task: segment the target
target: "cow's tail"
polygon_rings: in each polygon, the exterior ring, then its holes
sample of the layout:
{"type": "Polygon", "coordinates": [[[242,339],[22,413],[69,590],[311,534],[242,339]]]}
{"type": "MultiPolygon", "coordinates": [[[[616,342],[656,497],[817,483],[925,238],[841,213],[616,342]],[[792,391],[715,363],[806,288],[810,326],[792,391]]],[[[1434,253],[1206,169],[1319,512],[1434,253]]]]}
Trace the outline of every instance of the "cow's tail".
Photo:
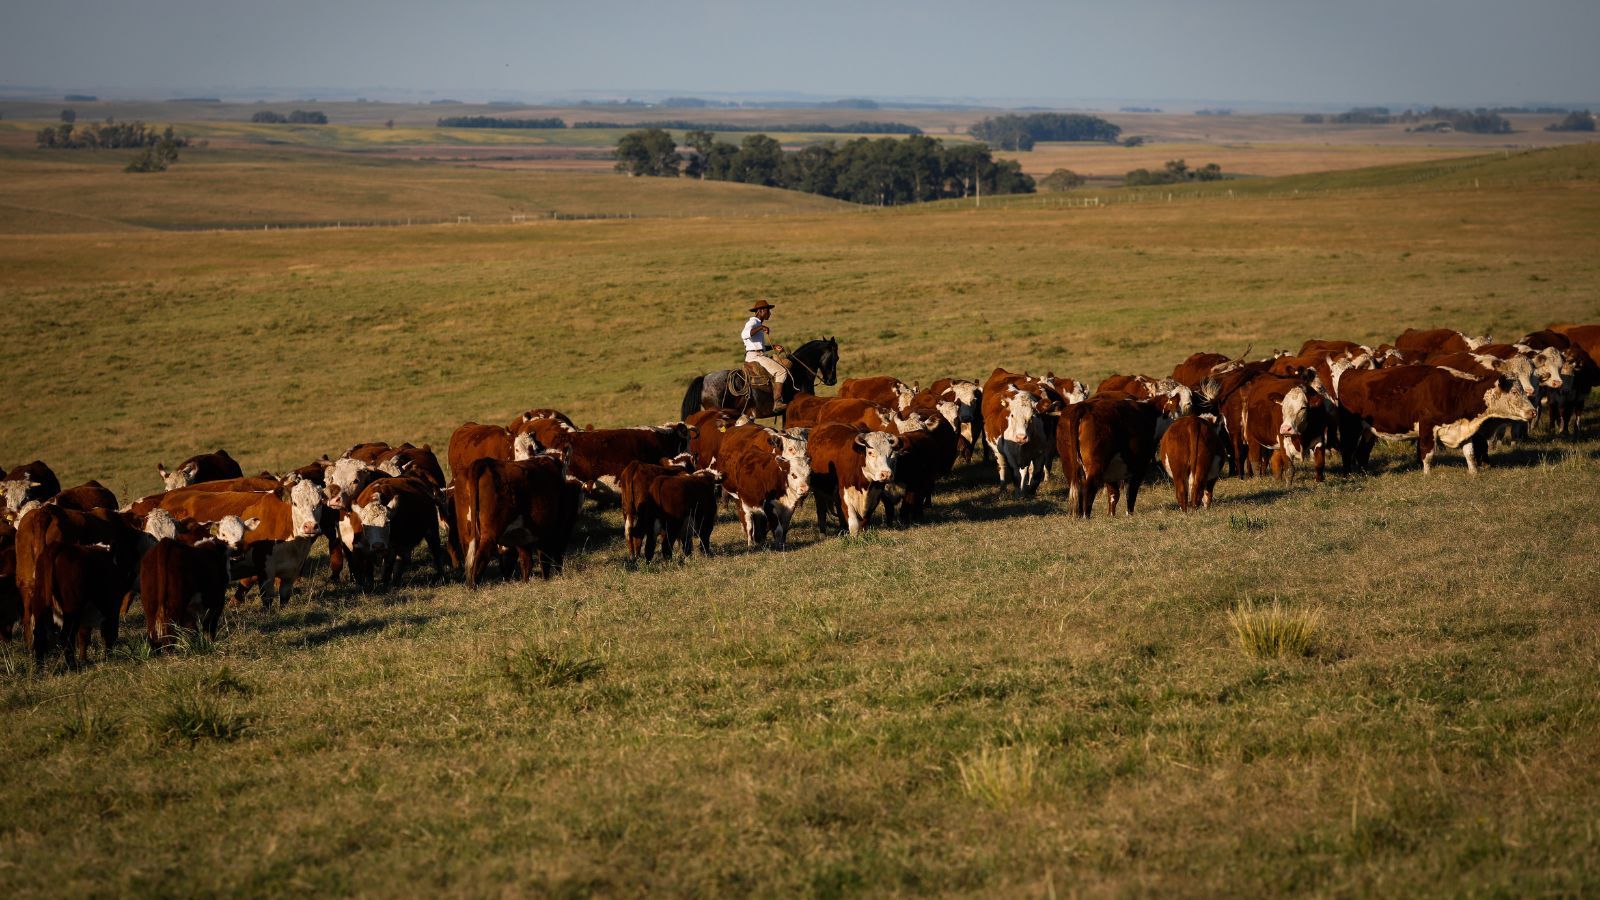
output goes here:
{"type": "Polygon", "coordinates": [[[1058,433],[1062,438],[1058,447],[1058,453],[1068,487],[1068,505],[1077,515],[1082,480],[1079,443],[1079,405],[1072,405],[1063,410],[1061,419],[1058,423],[1058,433]]]}
{"type": "Polygon", "coordinates": [[[57,604],[56,597],[55,554],[48,549],[40,552],[36,559],[32,589],[32,631],[25,635],[40,665],[50,645],[50,637],[53,632],[53,614],[57,604]]]}
{"type": "Polygon", "coordinates": [[[466,496],[465,509],[457,511],[458,521],[462,523],[460,538],[466,581],[469,588],[476,588],[477,559],[481,551],[481,518],[482,482],[493,478],[492,470],[482,470],[475,475],[469,467],[466,496]]]}
{"type": "Polygon", "coordinates": [[[694,413],[701,410],[705,379],[705,375],[695,376],[688,386],[680,409],[680,420],[686,420],[694,413]]]}

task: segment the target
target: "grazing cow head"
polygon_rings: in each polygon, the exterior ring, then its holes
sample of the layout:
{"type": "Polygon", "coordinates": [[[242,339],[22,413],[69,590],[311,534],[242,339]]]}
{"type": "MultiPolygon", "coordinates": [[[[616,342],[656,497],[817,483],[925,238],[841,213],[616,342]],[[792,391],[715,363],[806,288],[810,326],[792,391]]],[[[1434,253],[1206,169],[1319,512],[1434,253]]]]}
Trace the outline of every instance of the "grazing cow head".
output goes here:
{"type": "Polygon", "coordinates": [[[1515,420],[1531,423],[1536,416],[1536,410],[1529,396],[1523,393],[1515,382],[1502,376],[1487,388],[1484,395],[1486,406],[1486,417],[1515,420]]]}
{"type": "Polygon", "coordinates": [[[248,532],[255,529],[260,523],[260,518],[253,518],[246,520],[236,515],[229,515],[210,526],[210,530],[213,535],[227,545],[230,550],[237,550],[241,547],[248,532]]]}
{"type": "Polygon", "coordinates": [[[1031,427],[1038,402],[1032,394],[1012,388],[1013,393],[1004,400],[1004,409],[1006,420],[1002,438],[1016,444],[1025,444],[1030,439],[1031,427]]]}
{"type": "Polygon", "coordinates": [[[191,462],[183,464],[175,470],[167,470],[163,463],[158,462],[157,469],[163,481],[165,490],[171,491],[186,487],[194,483],[197,467],[195,463],[191,462]]]}
{"type": "Polygon", "coordinates": [[[158,541],[165,539],[176,539],[180,531],[178,522],[168,510],[157,507],[147,515],[143,531],[158,541]]]}
{"type": "Polygon", "coordinates": [[[913,402],[916,395],[919,391],[918,385],[914,381],[910,386],[896,380],[893,386],[895,397],[895,410],[903,412],[909,408],[913,402]]]}
{"type": "Polygon", "coordinates": [[[340,535],[345,544],[353,550],[359,540],[370,552],[381,553],[387,549],[390,537],[392,514],[399,505],[401,498],[397,495],[386,500],[379,491],[374,491],[366,504],[356,505],[339,521],[340,535]]]}
{"type": "Polygon", "coordinates": [[[298,481],[290,488],[291,520],[291,534],[296,537],[305,537],[317,534],[324,512],[329,506],[328,501],[316,485],[308,481],[298,481]]]}
{"type": "Polygon", "coordinates": [[[893,480],[898,451],[901,445],[900,437],[880,432],[867,432],[857,436],[853,443],[855,450],[863,455],[863,475],[868,481],[883,483],[893,480]]]}

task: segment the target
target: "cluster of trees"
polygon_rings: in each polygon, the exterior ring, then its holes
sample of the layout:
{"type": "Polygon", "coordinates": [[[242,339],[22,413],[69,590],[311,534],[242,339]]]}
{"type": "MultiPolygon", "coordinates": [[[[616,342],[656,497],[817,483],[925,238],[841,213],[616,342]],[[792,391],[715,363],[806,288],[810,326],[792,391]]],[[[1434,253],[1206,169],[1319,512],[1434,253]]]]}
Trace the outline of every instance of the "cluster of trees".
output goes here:
{"type": "Polygon", "coordinates": [[[79,94],[67,94],[62,98],[67,102],[93,102],[98,100],[97,95],[79,94]]]}
{"type": "Polygon", "coordinates": [[[1200,109],[1195,111],[1195,115],[1202,116],[1230,116],[1234,114],[1233,108],[1215,108],[1213,109],[1200,109]]]}
{"type": "Polygon", "coordinates": [[[624,128],[664,129],[690,131],[705,131],[727,133],[758,132],[779,132],[919,135],[923,133],[919,127],[895,122],[857,122],[840,125],[805,123],[756,126],[748,124],[664,120],[633,123],[625,123],[594,121],[580,121],[573,123],[575,128],[617,129],[624,128]]]}
{"type": "Polygon", "coordinates": [[[1346,112],[1332,115],[1310,114],[1303,116],[1301,122],[1308,124],[1352,124],[1429,123],[1433,124],[1414,130],[1443,131],[1445,126],[1457,131],[1493,134],[1512,133],[1511,123],[1498,114],[1497,110],[1482,108],[1470,110],[1436,106],[1426,110],[1409,109],[1397,114],[1392,114],[1390,108],[1379,106],[1353,108],[1346,112]]]}
{"type": "Polygon", "coordinates": [[[1024,116],[1012,114],[986,118],[972,126],[969,131],[972,136],[1002,150],[1015,151],[1029,151],[1037,141],[1097,141],[1116,142],[1121,132],[1121,128],[1099,117],[1080,114],[1037,113],[1024,116]]]}
{"type": "Polygon", "coordinates": [[[559,117],[543,118],[503,118],[484,116],[458,116],[438,118],[436,125],[441,128],[491,128],[514,129],[562,129],[567,127],[565,121],[559,117]]]}
{"type": "Polygon", "coordinates": [[[125,167],[126,172],[137,173],[160,172],[166,170],[170,164],[177,161],[179,156],[179,147],[186,145],[187,141],[177,138],[169,127],[156,144],[145,148],[143,152],[135,156],[125,167]]]}
{"type": "Polygon", "coordinates": [[[1191,181],[1212,181],[1221,180],[1224,176],[1218,164],[1210,163],[1198,169],[1190,169],[1183,159],[1167,161],[1163,169],[1154,171],[1143,168],[1133,170],[1125,174],[1125,186],[1140,186],[1173,184],[1191,181]]]}
{"type": "Polygon", "coordinates": [[[39,148],[62,149],[118,149],[155,147],[164,141],[170,143],[174,149],[189,146],[189,139],[175,134],[171,125],[162,131],[138,121],[118,123],[108,117],[103,123],[77,128],[73,123],[65,122],[56,126],[43,128],[36,133],[36,143],[39,148]]]}
{"type": "Polygon", "coordinates": [[[1158,113],[1162,112],[1161,108],[1151,107],[1129,106],[1120,107],[1120,112],[1133,113],[1158,113]]]}
{"type": "Polygon", "coordinates": [[[964,143],[946,147],[937,139],[915,134],[902,140],[858,138],[840,145],[829,142],[786,152],[773,138],[761,133],[747,135],[739,144],[718,141],[710,131],[696,130],[685,135],[687,152],[681,154],[670,133],[660,129],[646,129],[623,135],[616,148],[617,169],[633,175],[694,177],[757,184],[807,192],[864,204],[891,205],[973,195],[1034,192],[1035,184],[1016,161],[996,161],[984,144],[964,143]]]}
{"type": "Polygon", "coordinates": [[[1085,182],[1085,177],[1071,170],[1063,168],[1058,168],[1038,182],[1038,188],[1053,192],[1067,191],[1082,186],[1085,182]]]}
{"type": "Polygon", "coordinates": [[[309,111],[296,109],[286,115],[274,111],[264,110],[254,113],[251,118],[251,122],[267,124],[306,124],[323,125],[328,124],[328,117],[321,111],[309,111]]]}
{"type": "Polygon", "coordinates": [[[1587,110],[1571,112],[1559,122],[1546,126],[1546,130],[1551,131],[1586,132],[1596,132],[1596,124],[1594,116],[1587,110]]]}

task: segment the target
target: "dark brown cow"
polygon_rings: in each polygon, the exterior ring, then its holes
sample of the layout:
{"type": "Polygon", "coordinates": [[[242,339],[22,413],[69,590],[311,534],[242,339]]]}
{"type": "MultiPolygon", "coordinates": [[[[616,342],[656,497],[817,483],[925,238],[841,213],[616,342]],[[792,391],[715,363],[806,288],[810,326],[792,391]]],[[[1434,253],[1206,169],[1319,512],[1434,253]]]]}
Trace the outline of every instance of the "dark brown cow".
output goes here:
{"type": "Polygon", "coordinates": [[[752,443],[733,455],[719,458],[718,469],[723,475],[723,491],[735,500],[737,512],[749,547],[763,543],[770,532],[775,549],[783,550],[794,511],[811,489],[811,471],[809,462],[790,460],[758,444],[752,443]]]}
{"type": "Polygon", "coordinates": [[[726,432],[738,424],[741,418],[737,410],[712,409],[698,411],[690,415],[685,423],[692,429],[687,452],[694,458],[696,468],[706,468],[713,465],[726,432]]]}
{"type": "Polygon", "coordinates": [[[682,422],[660,427],[650,426],[628,428],[587,430],[560,434],[550,448],[570,453],[569,474],[583,484],[586,490],[593,491],[602,486],[612,493],[620,493],[620,474],[630,461],[653,462],[686,452],[692,429],[682,422]]]}
{"type": "Polygon", "coordinates": [[[1344,363],[1335,363],[1333,377],[1341,415],[1341,440],[1345,464],[1366,470],[1375,441],[1414,441],[1425,473],[1430,471],[1437,444],[1461,448],[1472,473],[1487,456],[1488,429],[1483,426],[1494,420],[1531,422],[1536,412],[1530,400],[1511,381],[1495,376],[1476,378],[1421,364],[1368,371],[1348,369],[1344,363]]]}
{"type": "Polygon", "coordinates": [[[969,463],[975,450],[981,455],[989,449],[984,437],[982,413],[982,388],[977,382],[963,379],[943,378],[934,381],[925,393],[931,395],[931,404],[914,399],[913,407],[951,403],[956,404],[956,419],[952,424],[958,432],[958,452],[963,463],[969,463]]]}
{"type": "Polygon", "coordinates": [[[1175,366],[1170,377],[1175,381],[1188,387],[1192,390],[1207,378],[1218,374],[1217,368],[1231,362],[1232,358],[1223,354],[1202,352],[1193,354],[1175,366]]]}
{"type": "Polygon", "coordinates": [[[539,420],[548,420],[553,421],[577,431],[577,426],[567,415],[560,411],[552,408],[535,408],[526,411],[515,418],[508,424],[507,428],[514,433],[524,430],[529,425],[539,420]]]}
{"type": "MultiPolygon", "coordinates": [[[[457,529],[462,544],[468,589],[475,589],[490,557],[504,548],[516,551],[520,578],[526,582],[531,576],[535,556],[544,580],[561,571],[581,502],[581,485],[566,476],[563,459],[550,454],[541,454],[526,460],[511,462],[486,457],[472,462],[455,481],[457,529]]],[[[505,556],[501,556],[503,569],[509,574],[505,556]]]]}
{"type": "MultiPolygon", "coordinates": [[[[906,421],[896,409],[867,399],[839,397],[830,400],[817,412],[816,425],[834,423],[865,426],[869,431],[882,431],[888,433],[897,433],[906,421]]],[[[909,401],[904,410],[910,410],[909,401]]]]}
{"type": "Polygon", "coordinates": [[[638,461],[630,462],[619,477],[625,539],[627,543],[631,560],[637,561],[642,554],[647,562],[654,557],[659,510],[650,489],[656,480],[675,475],[688,474],[690,461],[686,456],[682,462],[668,465],[647,463],[638,461]]]}
{"type": "Polygon", "coordinates": [[[393,449],[387,442],[381,441],[359,443],[350,447],[340,455],[340,459],[353,459],[374,466],[393,449]]]}
{"type": "Polygon", "coordinates": [[[796,392],[795,397],[788,402],[783,414],[783,421],[785,428],[811,427],[817,424],[816,415],[825,403],[835,398],[824,398],[805,392],[796,392]]]}
{"type": "MultiPolygon", "coordinates": [[[[447,447],[447,460],[453,477],[459,478],[473,462],[479,459],[489,458],[513,462],[514,452],[512,431],[500,426],[468,422],[454,430],[447,447]]],[[[531,452],[523,454],[522,459],[531,454],[531,452]]]]}
{"type": "Polygon", "coordinates": [[[684,557],[690,556],[697,536],[702,553],[709,555],[711,551],[710,541],[716,518],[717,502],[721,479],[714,471],[699,471],[694,473],[670,475],[652,482],[649,489],[662,535],[663,558],[670,560],[675,545],[680,543],[684,557]]]}
{"type": "Polygon", "coordinates": [[[1291,482],[1294,476],[1293,461],[1310,457],[1314,460],[1315,480],[1320,483],[1324,480],[1326,446],[1334,417],[1330,401],[1312,387],[1306,372],[1300,377],[1285,377],[1269,374],[1253,379],[1241,392],[1240,434],[1249,468],[1258,478],[1266,473],[1261,451],[1271,449],[1270,466],[1273,476],[1282,480],[1286,471],[1291,482]]]}
{"type": "Polygon", "coordinates": [[[1339,340],[1310,339],[1303,343],[1297,355],[1302,356],[1320,355],[1341,358],[1352,358],[1364,354],[1372,355],[1371,348],[1353,341],[1339,340]]]}
{"type": "Polygon", "coordinates": [[[133,589],[139,561],[136,547],[129,543],[83,545],[51,541],[46,544],[35,560],[35,575],[30,608],[32,646],[36,663],[42,667],[59,629],[69,666],[76,668],[80,660],[87,661],[90,637],[98,629],[108,656],[116,643],[123,598],[133,589]]]}
{"type": "Polygon", "coordinates": [[[418,447],[407,442],[381,455],[376,465],[380,471],[393,477],[415,477],[441,490],[448,484],[436,454],[428,443],[418,447]]]}
{"type": "Polygon", "coordinates": [[[868,430],[861,427],[834,423],[821,425],[812,430],[807,444],[813,478],[813,488],[818,493],[819,531],[824,525],[822,512],[825,508],[836,515],[852,537],[870,525],[871,516],[886,486],[893,481],[902,440],[898,435],[868,430]]]}
{"type": "Polygon", "coordinates": [[[102,509],[85,512],[44,504],[32,508],[17,521],[15,538],[16,584],[21,603],[21,618],[24,636],[33,635],[35,628],[31,614],[37,603],[35,581],[41,555],[48,544],[79,545],[104,544],[117,550],[121,558],[136,557],[138,547],[148,541],[121,513],[102,509]]]}
{"type": "Polygon", "coordinates": [[[175,628],[203,629],[207,637],[214,640],[231,581],[228,546],[217,538],[203,537],[193,541],[170,538],[160,540],[145,555],[139,566],[140,599],[144,612],[148,642],[158,651],[175,643],[175,628]]]}
{"type": "Polygon", "coordinates": [[[1090,518],[1095,499],[1103,485],[1107,489],[1109,514],[1115,516],[1120,495],[1127,494],[1126,515],[1133,515],[1139,488],[1154,456],[1157,410],[1153,405],[1129,399],[1093,397],[1068,407],[1062,414],[1056,432],[1057,449],[1068,483],[1069,506],[1075,516],[1090,518]]]}
{"type": "Polygon", "coordinates": [[[846,379],[840,385],[836,398],[867,400],[895,411],[904,411],[909,408],[912,399],[919,389],[916,384],[909,385],[892,376],[875,376],[871,377],[846,379]]]}
{"type": "Polygon", "coordinates": [[[10,641],[14,625],[22,618],[21,596],[18,589],[16,574],[16,529],[9,523],[0,520],[0,640],[10,641]]]}
{"type": "Polygon", "coordinates": [[[15,520],[25,505],[36,502],[42,502],[60,493],[60,483],[54,472],[42,461],[37,460],[15,467],[5,474],[4,480],[0,482],[0,508],[6,512],[5,518],[15,520]]]}
{"type": "Polygon", "coordinates": [[[377,570],[381,566],[383,587],[388,590],[397,575],[403,573],[415,548],[425,541],[437,576],[443,577],[445,564],[439,538],[440,507],[437,489],[426,479],[413,477],[390,477],[377,480],[366,486],[352,505],[341,513],[338,525],[338,541],[351,556],[352,576],[364,590],[373,590],[377,570]]]}
{"type": "Polygon", "coordinates": [[[1179,508],[1185,512],[1195,507],[1210,508],[1216,483],[1221,473],[1226,454],[1219,424],[1214,414],[1182,416],[1168,428],[1159,445],[1159,461],[1173,483],[1179,508]]]}
{"type": "Polygon", "coordinates": [[[902,442],[898,452],[893,483],[885,488],[883,496],[886,521],[907,525],[921,520],[934,492],[937,481],[952,471],[959,452],[959,435],[950,422],[936,411],[931,416],[922,416],[922,426],[903,430],[899,436],[902,442]]]}
{"type": "Polygon", "coordinates": [[[167,470],[163,463],[158,462],[157,469],[166,490],[172,490],[201,482],[242,477],[242,470],[238,463],[223,449],[219,448],[215,453],[201,454],[190,457],[173,470],[167,470]]]}
{"type": "Polygon", "coordinates": [[[1477,347],[1490,342],[1489,337],[1471,338],[1455,330],[1446,328],[1428,329],[1429,330],[1408,329],[1395,339],[1395,347],[1402,351],[1419,351],[1425,353],[1448,351],[1472,351],[1477,347]]]}
{"type": "Polygon", "coordinates": [[[114,493],[94,479],[83,484],[63,490],[50,500],[52,504],[63,508],[84,511],[95,509],[117,510],[119,504],[114,493]]]}

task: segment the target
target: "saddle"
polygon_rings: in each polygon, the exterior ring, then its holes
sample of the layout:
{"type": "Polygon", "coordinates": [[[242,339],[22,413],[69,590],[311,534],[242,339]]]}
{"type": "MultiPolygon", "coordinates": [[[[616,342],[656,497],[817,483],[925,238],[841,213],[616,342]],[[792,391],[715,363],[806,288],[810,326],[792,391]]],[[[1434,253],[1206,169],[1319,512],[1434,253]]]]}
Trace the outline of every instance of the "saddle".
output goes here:
{"type": "MultiPolygon", "coordinates": [[[[753,391],[759,394],[771,395],[774,381],[770,373],[762,366],[755,362],[744,362],[741,370],[730,370],[728,381],[728,389],[731,394],[742,397],[747,396],[753,391]]],[[[786,361],[779,360],[780,364],[788,367],[786,361]]]]}

